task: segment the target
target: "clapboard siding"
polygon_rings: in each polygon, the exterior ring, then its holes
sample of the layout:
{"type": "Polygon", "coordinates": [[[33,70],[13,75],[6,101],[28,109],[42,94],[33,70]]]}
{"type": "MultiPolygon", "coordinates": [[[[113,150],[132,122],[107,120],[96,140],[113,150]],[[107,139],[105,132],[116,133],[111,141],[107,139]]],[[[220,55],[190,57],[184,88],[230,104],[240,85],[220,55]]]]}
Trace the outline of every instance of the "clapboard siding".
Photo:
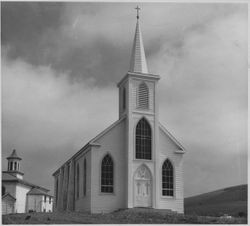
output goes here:
{"type": "Polygon", "coordinates": [[[15,201],[15,200],[7,195],[7,196],[2,199],[2,214],[7,214],[14,213],[15,201]]]}
{"type": "MultiPolygon", "coordinates": [[[[76,161],[76,165],[79,164],[79,186],[80,184],[79,191],[79,198],[75,197],[75,210],[78,211],[90,211],[91,207],[91,152],[87,152],[87,153],[83,155],[76,161]],[[84,160],[86,157],[86,165],[87,169],[86,180],[86,195],[84,195],[83,187],[84,177],[84,160]]],[[[75,184],[75,190],[76,188],[76,182],[75,184]]],[[[76,195],[76,190],[75,193],[76,195]]]]}
{"type": "Polygon", "coordinates": [[[159,186],[160,191],[159,208],[162,209],[170,209],[183,213],[184,209],[183,204],[183,158],[182,154],[178,154],[174,152],[179,149],[177,145],[161,130],[159,130],[159,153],[160,165],[159,169],[160,173],[160,188],[159,186]],[[162,181],[162,171],[161,173],[163,162],[167,159],[169,159],[173,165],[174,169],[174,196],[172,197],[168,197],[162,196],[162,189],[161,185],[162,181]]]}
{"type": "Polygon", "coordinates": [[[126,207],[126,180],[125,182],[126,174],[126,164],[125,138],[125,122],[121,121],[117,126],[113,128],[107,133],[102,137],[95,142],[100,143],[101,146],[92,149],[92,165],[95,167],[91,174],[92,179],[91,182],[92,187],[91,202],[91,212],[96,213],[109,212],[117,209],[126,207]],[[101,163],[106,154],[110,155],[113,161],[114,171],[114,193],[101,193],[101,163]]]}

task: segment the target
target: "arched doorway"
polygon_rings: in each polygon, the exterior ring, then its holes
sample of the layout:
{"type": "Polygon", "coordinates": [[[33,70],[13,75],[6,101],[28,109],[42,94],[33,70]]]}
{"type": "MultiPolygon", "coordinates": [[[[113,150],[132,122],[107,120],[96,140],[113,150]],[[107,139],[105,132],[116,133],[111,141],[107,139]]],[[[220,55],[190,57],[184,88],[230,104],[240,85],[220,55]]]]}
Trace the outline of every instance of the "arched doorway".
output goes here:
{"type": "Polygon", "coordinates": [[[137,207],[151,207],[152,205],[152,181],[151,174],[149,170],[145,165],[141,165],[136,171],[134,175],[134,206],[137,207]]]}

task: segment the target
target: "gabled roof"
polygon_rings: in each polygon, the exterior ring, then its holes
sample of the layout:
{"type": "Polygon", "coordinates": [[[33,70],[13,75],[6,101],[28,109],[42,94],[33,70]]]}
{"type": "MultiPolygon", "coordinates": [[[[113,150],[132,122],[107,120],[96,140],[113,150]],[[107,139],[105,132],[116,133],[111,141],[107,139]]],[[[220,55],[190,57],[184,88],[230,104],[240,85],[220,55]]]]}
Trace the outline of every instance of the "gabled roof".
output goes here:
{"type": "Polygon", "coordinates": [[[23,184],[32,188],[36,188],[44,190],[46,192],[47,192],[50,190],[43,187],[36,185],[22,179],[18,178],[13,175],[10,174],[10,173],[3,171],[2,174],[2,182],[14,182],[18,183],[23,184]]]}
{"type": "Polygon", "coordinates": [[[143,43],[142,36],[139,23],[139,18],[137,18],[136,28],[135,33],[132,51],[129,71],[131,72],[148,73],[148,71],[145,54],[144,47],[143,43]]]}
{"type": "Polygon", "coordinates": [[[2,200],[8,197],[9,197],[15,201],[17,199],[14,197],[9,193],[5,193],[2,197],[2,200]]]}
{"type": "Polygon", "coordinates": [[[185,153],[185,149],[181,144],[165,127],[159,122],[159,127],[172,141],[180,148],[180,152],[177,153],[185,153]]]}
{"type": "Polygon", "coordinates": [[[124,117],[120,118],[120,119],[116,121],[100,133],[89,142],[89,143],[93,143],[97,144],[95,142],[100,138],[110,131],[110,130],[116,126],[126,118],[124,117]]]}
{"type": "Polygon", "coordinates": [[[53,196],[44,191],[38,188],[33,188],[26,194],[31,195],[40,195],[53,196]]]}
{"type": "Polygon", "coordinates": [[[126,118],[124,117],[120,118],[120,119],[116,121],[100,133],[95,137],[89,141],[86,145],[77,152],[68,160],[61,165],[52,175],[53,176],[58,172],[60,168],[68,162],[69,162],[74,158],[84,151],[90,146],[100,146],[100,144],[96,143],[96,141],[107,133],[113,128],[123,121],[126,118]]]}

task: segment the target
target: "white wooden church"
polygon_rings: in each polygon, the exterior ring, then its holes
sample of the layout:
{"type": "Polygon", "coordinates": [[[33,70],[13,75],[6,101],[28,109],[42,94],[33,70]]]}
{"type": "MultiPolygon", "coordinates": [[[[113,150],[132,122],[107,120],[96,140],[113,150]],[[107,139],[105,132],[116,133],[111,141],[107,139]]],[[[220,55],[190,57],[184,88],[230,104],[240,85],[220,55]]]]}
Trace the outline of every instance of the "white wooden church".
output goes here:
{"type": "Polygon", "coordinates": [[[137,20],[130,65],[130,69],[117,85],[119,90],[119,119],[90,141],[69,159],[57,170],[53,173],[55,184],[55,196],[54,209],[60,211],[66,210],[75,211],[89,211],[93,213],[109,212],[123,208],[146,207],[158,209],[168,209],[182,213],[184,212],[183,201],[183,155],[185,151],[181,144],[159,123],[158,96],[157,86],[161,76],[147,73],[148,72],[139,20],[138,9],[137,10],[137,20]]]}

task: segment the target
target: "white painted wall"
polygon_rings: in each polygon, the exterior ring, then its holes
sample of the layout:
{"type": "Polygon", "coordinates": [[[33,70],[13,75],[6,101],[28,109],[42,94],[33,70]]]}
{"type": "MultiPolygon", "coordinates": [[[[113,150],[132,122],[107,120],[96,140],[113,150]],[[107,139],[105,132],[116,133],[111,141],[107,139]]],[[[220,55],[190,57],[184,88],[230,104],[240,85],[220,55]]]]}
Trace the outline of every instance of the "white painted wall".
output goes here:
{"type": "Polygon", "coordinates": [[[27,195],[27,212],[29,212],[31,210],[36,212],[40,212],[42,211],[42,207],[43,195],[27,195]]]}
{"type": "Polygon", "coordinates": [[[93,169],[91,172],[91,187],[92,185],[91,194],[91,212],[95,213],[108,212],[121,208],[126,208],[126,171],[127,167],[126,167],[125,132],[125,124],[124,119],[96,142],[102,145],[99,147],[92,148],[91,155],[92,153],[92,162],[93,169]],[[114,193],[101,193],[101,163],[104,156],[109,153],[113,160],[114,166],[114,193]]]}
{"type": "Polygon", "coordinates": [[[179,149],[178,148],[170,138],[160,129],[159,136],[159,152],[160,150],[159,156],[160,162],[158,166],[157,166],[160,177],[160,181],[159,185],[163,184],[162,183],[162,172],[161,174],[162,166],[163,162],[168,158],[171,162],[173,164],[174,170],[174,196],[172,197],[168,197],[162,196],[161,187],[160,185],[159,188],[159,203],[158,208],[163,209],[171,209],[180,213],[184,213],[183,194],[183,154],[178,154],[174,151],[179,149]]]}
{"type": "Polygon", "coordinates": [[[50,204],[49,201],[49,196],[46,196],[46,203],[44,200],[44,195],[27,195],[27,211],[28,213],[30,209],[31,210],[38,212],[44,212],[44,208],[45,210],[45,212],[52,212],[53,202],[53,198],[50,204]]]}
{"type": "Polygon", "coordinates": [[[53,210],[53,199],[51,196],[51,201],[50,203],[49,200],[50,197],[48,196],[46,196],[46,200],[44,202],[44,197],[43,195],[42,207],[41,211],[44,212],[45,209],[45,212],[52,212],[53,210]]]}
{"type": "Polygon", "coordinates": [[[16,212],[19,213],[25,213],[26,211],[26,195],[30,190],[31,188],[25,185],[21,184],[17,184],[16,189],[16,212]]]}

